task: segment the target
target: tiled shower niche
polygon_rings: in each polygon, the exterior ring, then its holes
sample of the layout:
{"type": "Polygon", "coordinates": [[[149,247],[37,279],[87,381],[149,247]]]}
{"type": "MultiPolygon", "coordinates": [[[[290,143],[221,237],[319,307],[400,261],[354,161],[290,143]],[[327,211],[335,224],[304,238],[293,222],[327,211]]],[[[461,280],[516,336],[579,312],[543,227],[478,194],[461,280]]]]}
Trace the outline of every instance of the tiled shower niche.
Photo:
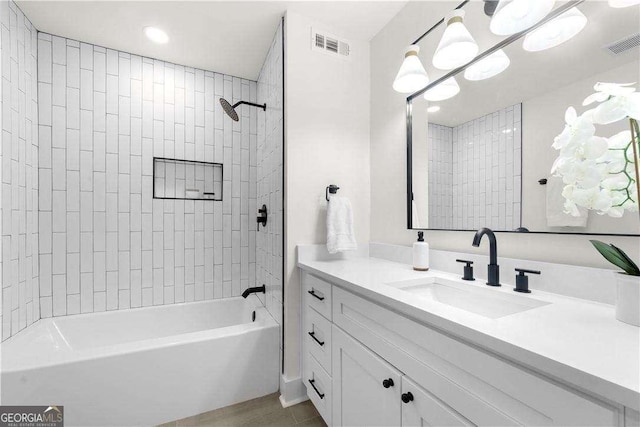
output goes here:
{"type": "Polygon", "coordinates": [[[157,199],[172,199],[185,200],[196,199],[222,201],[223,192],[222,188],[223,174],[223,165],[219,163],[214,163],[173,159],[154,157],[153,168],[153,197],[157,199]]]}

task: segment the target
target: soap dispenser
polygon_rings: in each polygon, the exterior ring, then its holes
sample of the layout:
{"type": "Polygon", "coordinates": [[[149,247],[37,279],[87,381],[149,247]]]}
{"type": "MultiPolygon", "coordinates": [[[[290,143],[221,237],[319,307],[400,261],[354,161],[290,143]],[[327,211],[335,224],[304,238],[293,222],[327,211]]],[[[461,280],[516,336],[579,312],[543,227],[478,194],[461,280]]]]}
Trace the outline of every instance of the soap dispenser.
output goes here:
{"type": "Polygon", "coordinates": [[[413,245],[413,269],[417,271],[429,271],[429,244],[424,241],[424,234],[421,230],[418,233],[418,239],[413,245]]]}

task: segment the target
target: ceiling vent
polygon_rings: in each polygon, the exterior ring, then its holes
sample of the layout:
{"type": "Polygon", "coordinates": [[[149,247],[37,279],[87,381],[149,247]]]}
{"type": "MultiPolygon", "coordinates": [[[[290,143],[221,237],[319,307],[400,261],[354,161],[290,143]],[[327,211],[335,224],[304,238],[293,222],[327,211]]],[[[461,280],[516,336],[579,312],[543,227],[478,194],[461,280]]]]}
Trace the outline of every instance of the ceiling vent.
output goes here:
{"type": "Polygon", "coordinates": [[[312,29],[311,42],[312,50],[343,58],[348,58],[350,55],[350,47],[348,42],[326,32],[312,29]]]}
{"type": "Polygon", "coordinates": [[[636,48],[640,46],[640,33],[636,33],[622,39],[607,45],[603,47],[614,55],[618,55],[623,53],[631,49],[636,48]]]}

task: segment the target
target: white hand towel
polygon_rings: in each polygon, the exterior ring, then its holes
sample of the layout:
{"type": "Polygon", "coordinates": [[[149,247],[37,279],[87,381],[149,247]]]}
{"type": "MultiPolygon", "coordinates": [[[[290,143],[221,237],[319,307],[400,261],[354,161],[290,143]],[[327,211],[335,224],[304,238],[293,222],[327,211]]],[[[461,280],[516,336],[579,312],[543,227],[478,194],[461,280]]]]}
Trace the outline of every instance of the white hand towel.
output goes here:
{"type": "Polygon", "coordinates": [[[552,227],[587,227],[588,211],[583,208],[579,208],[580,216],[576,217],[564,212],[564,207],[565,199],[562,195],[564,184],[561,177],[551,177],[547,180],[546,189],[546,206],[547,226],[552,227]]]}
{"type": "Polygon", "coordinates": [[[329,253],[333,254],[344,251],[351,250],[356,250],[357,246],[353,229],[353,215],[350,201],[348,198],[339,196],[332,196],[329,201],[327,211],[327,248],[329,253]]]}

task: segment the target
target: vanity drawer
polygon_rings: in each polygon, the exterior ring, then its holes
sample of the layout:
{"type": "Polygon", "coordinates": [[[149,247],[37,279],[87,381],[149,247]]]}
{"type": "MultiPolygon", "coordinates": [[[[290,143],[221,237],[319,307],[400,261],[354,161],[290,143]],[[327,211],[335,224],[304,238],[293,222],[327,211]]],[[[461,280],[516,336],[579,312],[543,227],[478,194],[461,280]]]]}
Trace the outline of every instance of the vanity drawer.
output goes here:
{"type": "Polygon", "coordinates": [[[332,425],[332,382],[331,378],[328,374],[315,359],[311,354],[307,353],[306,358],[304,377],[303,379],[307,390],[307,394],[315,407],[328,425],[332,425]]]}
{"type": "Polygon", "coordinates": [[[303,278],[304,286],[304,297],[306,300],[306,304],[314,309],[328,320],[332,320],[332,298],[331,294],[332,288],[331,284],[310,274],[306,273],[303,278]]]}
{"type": "Polygon", "coordinates": [[[342,289],[336,286],[333,290],[333,322],[393,365],[475,425],[591,425],[620,425],[619,414],[616,408],[559,384],[525,368],[466,343],[342,289]]]}
{"type": "Polygon", "coordinates": [[[305,347],[309,353],[313,356],[328,373],[331,374],[332,334],[331,323],[312,308],[307,306],[305,330],[303,332],[305,336],[305,347]]]}

